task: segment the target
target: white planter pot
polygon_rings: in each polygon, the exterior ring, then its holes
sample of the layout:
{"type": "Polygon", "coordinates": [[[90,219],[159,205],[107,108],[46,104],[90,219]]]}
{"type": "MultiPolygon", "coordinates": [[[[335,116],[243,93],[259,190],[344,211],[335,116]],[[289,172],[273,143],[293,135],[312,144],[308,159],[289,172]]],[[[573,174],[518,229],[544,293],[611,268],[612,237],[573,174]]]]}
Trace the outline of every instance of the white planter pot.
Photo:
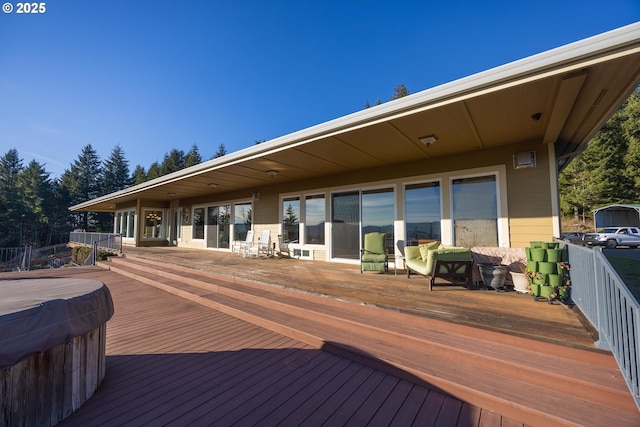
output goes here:
{"type": "Polygon", "coordinates": [[[529,293],[528,284],[528,279],[524,273],[510,272],[515,291],[522,293],[529,293]]]}

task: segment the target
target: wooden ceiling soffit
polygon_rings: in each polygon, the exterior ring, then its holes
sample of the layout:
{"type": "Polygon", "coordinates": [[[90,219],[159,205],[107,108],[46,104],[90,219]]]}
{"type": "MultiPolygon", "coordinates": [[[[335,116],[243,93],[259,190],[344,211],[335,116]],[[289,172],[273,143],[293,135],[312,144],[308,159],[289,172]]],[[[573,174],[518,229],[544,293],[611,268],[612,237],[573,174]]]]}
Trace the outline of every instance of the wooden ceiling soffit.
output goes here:
{"type": "Polygon", "coordinates": [[[405,150],[406,145],[415,148],[415,144],[394,126],[388,122],[382,122],[367,128],[360,128],[344,134],[335,137],[344,143],[374,158],[383,165],[387,165],[400,163],[408,161],[415,160],[415,155],[412,149],[409,153],[405,150]]]}
{"type": "Polygon", "coordinates": [[[348,170],[355,170],[370,167],[382,166],[385,164],[367,153],[360,150],[340,140],[334,136],[323,140],[318,143],[309,144],[297,147],[299,150],[312,156],[317,157],[326,161],[330,161],[348,170]],[[341,153],[341,156],[336,156],[336,153],[341,153]]]}
{"type": "Polygon", "coordinates": [[[287,170],[297,170],[319,174],[335,173],[346,172],[346,168],[326,159],[317,157],[303,151],[298,148],[293,148],[289,150],[267,155],[266,158],[271,161],[276,162],[281,165],[281,167],[287,170]]]}
{"type": "Polygon", "coordinates": [[[543,139],[543,143],[548,144],[556,142],[566,122],[588,74],[586,71],[569,74],[561,79],[551,112],[546,131],[543,139]]]}
{"type": "Polygon", "coordinates": [[[621,106],[614,101],[621,99],[626,100],[637,87],[640,80],[640,66],[637,66],[635,74],[622,84],[617,85],[620,89],[614,92],[613,90],[603,89],[592,106],[589,111],[589,115],[596,113],[602,118],[599,122],[592,122],[588,128],[584,128],[584,122],[586,122],[587,116],[576,130],[575,134],[579,140],[591,139],[598,131],[621,106]],[[577,133],[582,131],[582,135],[577,133]]]}
{"type": "Polygon", "coordinates": [[[476,148],[484,148],[484,144],[469,110],[468,106],[466,101],[462,101],[460,104],[460,109],[468,126],[470,131],[472,134],[476,144],[476,148]]]}

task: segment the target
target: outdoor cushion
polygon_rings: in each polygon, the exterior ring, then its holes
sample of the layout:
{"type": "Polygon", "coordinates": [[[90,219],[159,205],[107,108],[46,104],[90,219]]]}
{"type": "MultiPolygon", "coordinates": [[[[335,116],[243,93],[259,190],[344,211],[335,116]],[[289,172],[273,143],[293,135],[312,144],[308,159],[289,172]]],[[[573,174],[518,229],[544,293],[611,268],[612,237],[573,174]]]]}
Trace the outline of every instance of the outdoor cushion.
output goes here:
{"type": "Polygon", "coordinates": [[[362,257],[362,261],[365,262],[382,262],[386,261],[387,257],[385,254],[365,253],[367,252],[365,252],[362,257]]]}
{"type": "Polygon", "coordinates": [[[422,259],[422,260],[426,262],[427,260],[428,251],[440,247],[440,242],[436,241],[428,243],[418,245],[422,259]]]}
{"type": "Polygon", "coordinates": [[[407,268],[425,276],[431,276],[433,272],[433,268],[436,260],[455,261],[472,261],[472,254],[470,248],[447,246],[443,246],[428,251],[427,256],[427,260],[423,262],[419,247],[411,246],[407,246],[405,249],[407,268]]]}
{"type": "Polygon", "coordinates": [[[366,271],[372,271],[385,272],[387,269],[388,256],[386,252],[385,241],[386,237],[384,233],[375,232],[365,234],[364,239],[364,245],[361,256],[361,272],[366,271]]]}

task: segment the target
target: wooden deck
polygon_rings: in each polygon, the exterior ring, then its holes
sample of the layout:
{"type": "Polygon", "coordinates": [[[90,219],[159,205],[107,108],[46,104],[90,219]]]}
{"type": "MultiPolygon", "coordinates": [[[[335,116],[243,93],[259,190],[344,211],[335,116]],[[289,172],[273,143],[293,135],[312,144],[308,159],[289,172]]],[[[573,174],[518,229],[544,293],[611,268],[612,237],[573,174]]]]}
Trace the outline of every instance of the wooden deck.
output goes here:
{"type": "Polygon", "coordinates": [[[461,401],[450,396],[292,339],[97,267],[75,268],[22,273],[20,277],[55,277],[88,278],[105,282],[111,291],[117,311],[108,324],[106,377],[96,394],[75,413],[58,425],[62,426],[143,425],[312,425],[483,426],[523,426],[523,424],[461,401]]]}
{"type": "Polygon", "coordinates": [[[125,257],[102,263],[102,267],[88,267],[19,273],[24,276],[73,276],[103,281],[112,291],[117,312],[107,327],[107,378],[94,397],[61,425],[391,425],[494,426],[499,425],[640,426],[640,416],[610,354],[597,349],[578,312],[513,293],[499,293],[442,285],[429,292],[423,279],[392,274],[361,274],[357,266],[286,259],[246,259],[226,253],[173,248],[125,249],[125,257]]]}
{"type": "Polygon", "coordinates": [[[484,290],[468,290],[461,286],[435,285],[433,291],[429,293],[426,278],[414,275],[408,279],[403,269],[394,274],[393,267],[388,274],[360,273],[360,266],[282,258],[244,258],[224,252],[196,250],[171,247],[153,248],[128,248],[124,250],[126,256],[140,257],[169,265],[178,265],[225,276],[305,291],[313,294],[327,296],[400,312],[562,345],[598,351],[594,344],[598,336],[577,308],[569,309],[558,304],[550,305],[543,301],[535,302],[530,296],[511,292],[499,292],[484,290]]]}

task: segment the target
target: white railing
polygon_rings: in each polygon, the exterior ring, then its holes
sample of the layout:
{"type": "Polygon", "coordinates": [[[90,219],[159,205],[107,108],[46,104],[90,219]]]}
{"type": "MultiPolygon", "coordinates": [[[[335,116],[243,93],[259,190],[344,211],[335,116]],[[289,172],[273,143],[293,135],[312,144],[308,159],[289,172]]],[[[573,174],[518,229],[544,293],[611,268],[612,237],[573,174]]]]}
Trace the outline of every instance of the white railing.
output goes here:
{"type": "Polygon", "coordinates": [[[600,248],[593,249],[567,243],[569,262],[571,266],[571,299],[600,334],[596,346],[612,351],[624,378],[638,407],[640,410],[640,305],[631,293],[603,254],[600,248]]]}

